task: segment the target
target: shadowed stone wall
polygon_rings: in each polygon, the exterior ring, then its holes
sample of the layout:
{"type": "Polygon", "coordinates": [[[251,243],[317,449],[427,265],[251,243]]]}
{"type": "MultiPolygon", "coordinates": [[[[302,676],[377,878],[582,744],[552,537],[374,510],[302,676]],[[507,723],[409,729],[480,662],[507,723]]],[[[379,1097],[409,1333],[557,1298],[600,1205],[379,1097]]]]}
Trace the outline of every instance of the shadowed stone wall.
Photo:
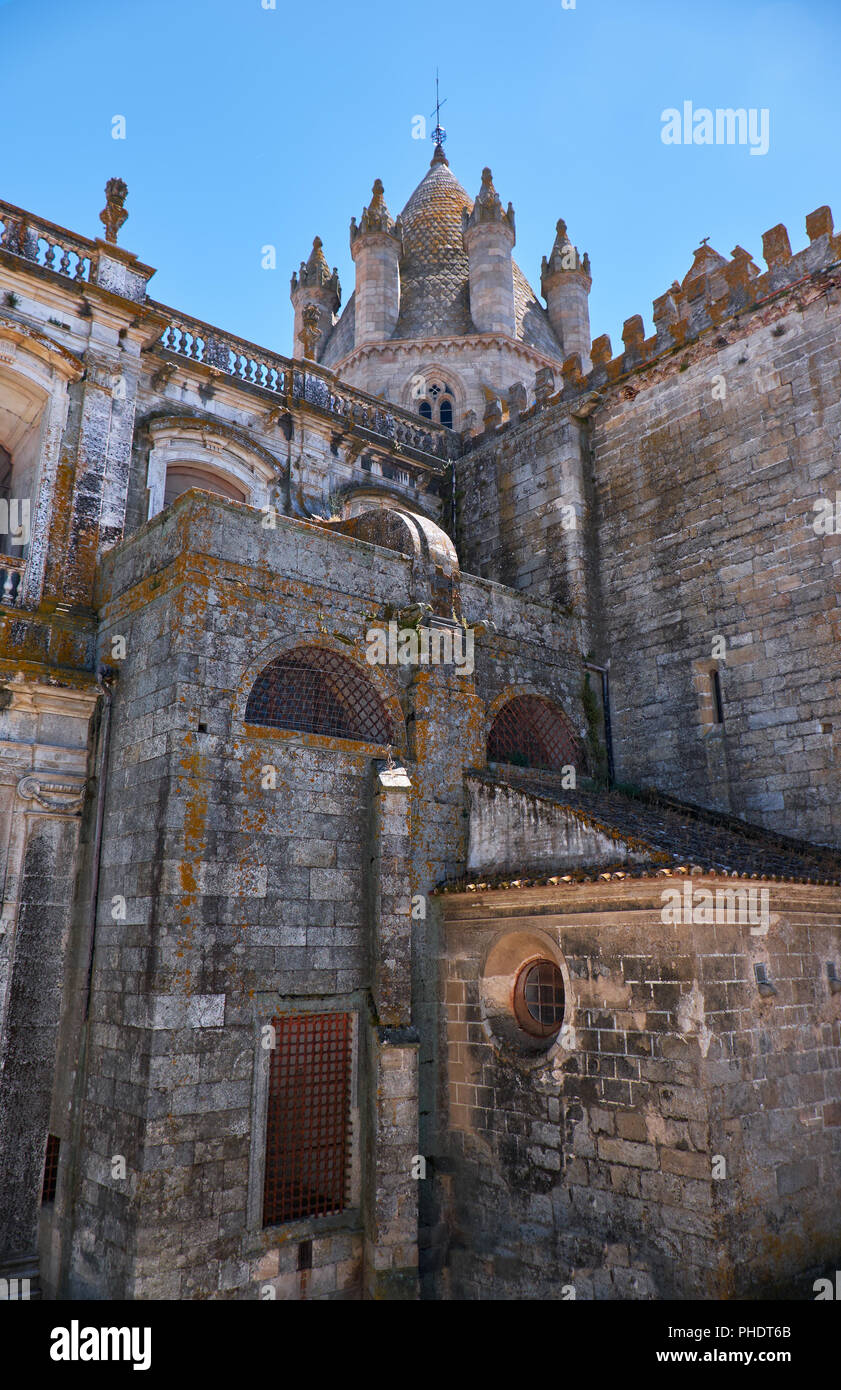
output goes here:
{"type": "Polygon", "coordinates": [[[771,922],[767,936],[752,936],[744,925],[665,926],[660,919],[661,879],[634,883],[452,894],[440,898],[448,1045],[449,1171],[442,1176],[451,1241],[444,1296],[469,1299],[718,1298],[793,1289],[796,1277],[837,1263],[841,1117],[841,995],[831,993],[824,962],[839,958],[838,888],[770,884],[771,922]],[[559,1043],[537,1059],[496,1033],[488,1011],[488,972],[511,974],[536,950],[560,964],[567,997],[559,1043]],[[764,962],[777,995],[760,997],[753,965],[764,962]],[[511,945],[503,968],[497,962],[507,942],[511,945]]]}

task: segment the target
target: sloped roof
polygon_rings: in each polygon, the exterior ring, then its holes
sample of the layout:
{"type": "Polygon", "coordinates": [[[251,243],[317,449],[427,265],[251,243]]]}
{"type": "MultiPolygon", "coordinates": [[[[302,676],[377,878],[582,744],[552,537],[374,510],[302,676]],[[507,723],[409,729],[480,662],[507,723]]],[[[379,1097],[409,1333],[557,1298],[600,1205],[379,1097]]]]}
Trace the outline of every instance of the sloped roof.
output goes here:
{"type": "Polygon", "coordinates": [[[472,772],[469,777],[492,787],[510,788],[524,796],[556,805],[617,843],[616,863],[599,862],[570,869],[560,861],[551,878],[543,868],[529,875],[529,864],[494,876],[470,874],[456,883],[444,884],[439,891],[463,891],[472,887],[527,887],[548,883],[593,881],[615,872],[622,877],[634,877],[691,870],[740,878],[768,879],[804,883],[841,885],[841,854],[833,849],[790,838],[718,813],[649,792],[635,797],[617,791],[551,790],[528,774],[520,777],[513,770],[500,774],[472,772]]]}
{"type": "MultiPolygon", "coordinates": [[[[392,338],[402,340],[464,336],[478,333],[470,315],[468,258],[462,241],[462,216],[473,208],[473,201],[452,173],[443,153],[434,157],[429,169],[399,214],[403,230],[403,250],[400,262],[401,292],[399,317],[392,338]]],[[[546,312],[519,267],[513,263],[516,339],[560,361],[562,354],[546,312]]],[[[342,314],[320,358],[327,365],[332,365],[352,350],[352,299],[342,314]]]]}

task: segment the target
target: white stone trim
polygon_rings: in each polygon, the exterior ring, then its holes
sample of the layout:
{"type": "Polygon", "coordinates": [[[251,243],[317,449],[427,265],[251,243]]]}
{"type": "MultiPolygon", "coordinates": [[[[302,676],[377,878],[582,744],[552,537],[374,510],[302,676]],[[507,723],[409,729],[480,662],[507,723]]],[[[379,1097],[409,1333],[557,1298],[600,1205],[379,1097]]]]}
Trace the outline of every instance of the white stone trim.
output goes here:
{"type": "Polygon", "coordinates": [[[222,429],[216,430],[210,421],[197,419],[195,425],[185,422],[152,421],[148,427],[152,440],[147,473],[147,486],[149,494],[148,520],[163,510],[167,469],[179,465],[190,466],[207,474],[238,486],[245,492],[245,502],[257,509],[270,504],[272,489],[277,485],[278,475],[258,451],[252,451],[232,438],[222,429]]]}

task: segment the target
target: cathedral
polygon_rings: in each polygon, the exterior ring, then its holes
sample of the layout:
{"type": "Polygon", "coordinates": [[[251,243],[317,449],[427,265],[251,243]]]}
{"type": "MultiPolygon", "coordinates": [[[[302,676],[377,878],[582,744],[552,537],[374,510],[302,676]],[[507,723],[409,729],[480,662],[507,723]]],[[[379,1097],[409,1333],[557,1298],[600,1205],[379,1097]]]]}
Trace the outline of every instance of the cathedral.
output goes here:
{"type": "Polygon", "coordinates": [[[537,293],[515,260],[516,222],[487,168],[454,176],[437,126],[431,165],[397,216],[379,178],[349,235],[356,283],[347,303],[319,236],[291,282],[295,337],[287,357],[153,299],[154,269],[125,247],[127,185],[111,178],[97,238],[0,201],[0,1025],[0,1294],[55,1300],[624,1300],[812,1297],[813,1281],[841,1261],[841,617],[841,241],[827,206],[808,214],[800,250],[780,224],[761,235],[764,270],[741,245],[725,257],[703,240],[644,318],[628,317],[619,349],[589,329],[590,264],[559,221],[548,227],[537,293]]]}

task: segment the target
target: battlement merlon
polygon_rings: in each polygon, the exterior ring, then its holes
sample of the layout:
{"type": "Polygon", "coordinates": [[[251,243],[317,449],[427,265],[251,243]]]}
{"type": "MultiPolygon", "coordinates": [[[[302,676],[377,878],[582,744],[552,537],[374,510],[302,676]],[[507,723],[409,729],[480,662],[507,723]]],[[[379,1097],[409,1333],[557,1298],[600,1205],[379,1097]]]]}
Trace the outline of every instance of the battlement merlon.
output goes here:
{"type": "Polygon", "coordinates": [[[809,245],[793,254],[786,226],[778,224],[764,233],[762,239],[766,272],[761,272],[748,251],[737,244],[728,261],[704,243],[695,251],[693,264],[682,283],[675,282],[653,302],[654,335],[646,338],[641,315],[630,316],[623,326],[624,352],[613,358],[609,335],[603,335],[594,340],[590,349],[591,368],[587,378],[587,389],[596,390],[693,342],[709,331],[719,329],[837,265],[841,259],[841,235],[834,234],[832,213],[828,206],[821,206],[805,218],[809,245]]]}
{"type": "MultiPolygon", "coordinates": [[[[831,209],[823,205],[805,218],[810,245],[792,254],[786,228],[780,223],[762,236],[767,271],[761,272],[746,249],[736,245],[729,261],[702,243],[682,284],[676,281],[653,302],[654,334],[646,338],[642,315],[633,315],[625,321],[622,331],[623,351],[614,357],[610,336],[604,333],[591,342],[586,359],[580,351],[564,352],[561,389],[548,394],[545,379],[535,383],[535,404],[511,413],[509,419],[495,427],[503,433],[538,409],[562,404],[576,416],[590,413],[604,398],[604,391],[631,375],[663,362],[678,351],[726,327],[744,327],[748,314],[779,302],[783,313],[787,291],[802,291],[828,271],[841,268],[841,234],[834,234],[831,209]]],[[[465,448],[468,453],[479,441],[473,430],[465,432],[465,448]]]]}

